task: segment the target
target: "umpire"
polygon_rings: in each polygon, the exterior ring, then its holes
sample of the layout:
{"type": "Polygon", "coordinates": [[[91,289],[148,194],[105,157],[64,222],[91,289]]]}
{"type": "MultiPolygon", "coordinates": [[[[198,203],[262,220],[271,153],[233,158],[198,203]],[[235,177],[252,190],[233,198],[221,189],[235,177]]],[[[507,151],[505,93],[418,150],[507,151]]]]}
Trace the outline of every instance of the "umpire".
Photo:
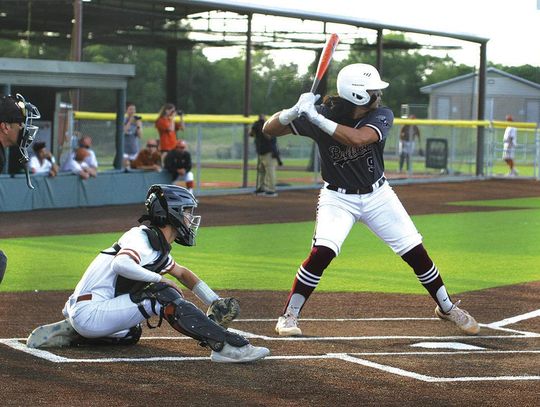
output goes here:
{"type": "MultiPolygon", "coordinates": [[[[8,95],[0,97],[0,174],[4,171],[6,157],[5,148],[18,145],[22,157],[20,161],[25,164],[28,162],[28,156],[27,149],[32,142],[37,131],[37,127],[32,125],[32,120],[40,117],[39,112],[35,106],[28,102],[19,93],[15,97],[8,95]]],[[[4,253],[0,250],[0,284],[2,280],[7,266],[7,258],[4,253]]],[[[29,177],[27,171],[27,185],[32,188],[29,177]]]]}

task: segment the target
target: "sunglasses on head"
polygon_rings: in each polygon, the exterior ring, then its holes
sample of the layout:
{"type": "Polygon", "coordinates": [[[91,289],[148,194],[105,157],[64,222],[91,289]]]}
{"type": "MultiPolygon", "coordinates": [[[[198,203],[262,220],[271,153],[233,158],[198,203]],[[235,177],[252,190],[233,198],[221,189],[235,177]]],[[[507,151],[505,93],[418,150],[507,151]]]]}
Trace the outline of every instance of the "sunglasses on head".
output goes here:
{"type": "Polygon", "coordinates": [[[147,144],[146,146],[147,148],[156,147],[156,148],[159,147],[155,144],[147,144]]]}

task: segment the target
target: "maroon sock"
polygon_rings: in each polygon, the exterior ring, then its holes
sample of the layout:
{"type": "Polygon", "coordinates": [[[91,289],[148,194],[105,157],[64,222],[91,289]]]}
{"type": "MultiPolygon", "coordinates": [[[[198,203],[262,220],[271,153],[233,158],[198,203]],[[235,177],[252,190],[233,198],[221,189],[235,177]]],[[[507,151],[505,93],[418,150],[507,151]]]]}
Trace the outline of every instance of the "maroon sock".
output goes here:
{"type": "Polygon", "coordinates": [[[446,289],[444,288],[444,284],[437,268],[430,258],[422,244],[420,244],[401,256],[404,261],[408,263],[410,267],[412,267],[419,281],[426,289],[438,305],[444,310],[448,308],[447,303],[443,304],[443,300],[451,301],[446,294],[446,289]],[[445,290],[440,291],[441,287],[445,290]],[[436,295],[439,291],[439,296],[436,295]]]}
{"type": "Polygon", "coordinates": [[[294,280],[293,285],[283,311],[284,315],[286,313],[290,302],[294,294],[298,294],[303,297],[302,304],[299,306],[298,313],[318,284],[324,271],[336,255],[333,250],[325,246],[314,246],[311,251],[308,257],[299,268],[294,280]]]}

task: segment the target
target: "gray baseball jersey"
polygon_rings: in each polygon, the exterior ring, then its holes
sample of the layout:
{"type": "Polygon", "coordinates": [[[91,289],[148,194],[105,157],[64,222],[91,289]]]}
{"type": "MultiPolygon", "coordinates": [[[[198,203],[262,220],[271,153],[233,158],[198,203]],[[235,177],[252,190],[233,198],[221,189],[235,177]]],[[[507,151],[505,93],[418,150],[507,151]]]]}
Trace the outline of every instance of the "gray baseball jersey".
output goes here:
{"type": "MultiPolygon", "coordinates": [[[[361,119],[349,120],[340,124],[355,128],[367,126],[375,130],[379,137],[379,142],[359,147],[346,146],[337,141],[307,119],[303,117],[298,118],[290,124],[294,134],[311,138],[317,143],[321,160],[321,172],[323,180],[339,188],[354,189],[365,188],[375,183],[384,173],[384,162],[383,155],[386,138],[393,124],[394,116],[392,111],[386,107],[379,107],[361,119]]],[[[326,116],[327,110],[324,106],[317,106],[318,112],[326,116]]]]}

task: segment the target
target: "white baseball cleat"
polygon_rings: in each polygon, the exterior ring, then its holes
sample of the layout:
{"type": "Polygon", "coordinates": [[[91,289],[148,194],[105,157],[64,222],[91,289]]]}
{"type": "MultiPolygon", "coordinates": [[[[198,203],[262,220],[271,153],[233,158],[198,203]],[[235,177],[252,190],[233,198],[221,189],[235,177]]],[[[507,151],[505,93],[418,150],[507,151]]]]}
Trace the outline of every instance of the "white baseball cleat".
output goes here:
{"type": "Polygon", "coordinates": [[[276,325],[275,330],[280,336],[297,336],[302,335],[302,331],[298,326],[298,318],[291,314],[287,313],[279,317],[276,325]]]}
{"type": "Polygon", "coordinates": [[[211,353],[211,361],[221,363],[239,363],[252,362],[263,358],[269,355],[270,353],[269,349],[264,347],[256,347],[249,344],[239,347],[235,347],[225,342],[223,349],[219,352],[213,351],[211,353]]]}
{"type": "Polygon", "coordinates": [[[480,332],[480,327],[474,318],[466,311],[458,307],[460,301],[457,301],[452,308],[448,313],[444,313],[438,306],[435,309],[435,313],[438,318],[452,322],[457,325],[458,328],[468,335],[476,335],[480,332]]]}
{"type": "Polygon", "coordinates": [[[67,319],[54,323],[40,326],[32,331],[32,332],[27,339],[26,345],[30,348],[36,348],[59,347],[70,346],[75,339],[79,337],[79,335],[75,330],[67,319]]]}

